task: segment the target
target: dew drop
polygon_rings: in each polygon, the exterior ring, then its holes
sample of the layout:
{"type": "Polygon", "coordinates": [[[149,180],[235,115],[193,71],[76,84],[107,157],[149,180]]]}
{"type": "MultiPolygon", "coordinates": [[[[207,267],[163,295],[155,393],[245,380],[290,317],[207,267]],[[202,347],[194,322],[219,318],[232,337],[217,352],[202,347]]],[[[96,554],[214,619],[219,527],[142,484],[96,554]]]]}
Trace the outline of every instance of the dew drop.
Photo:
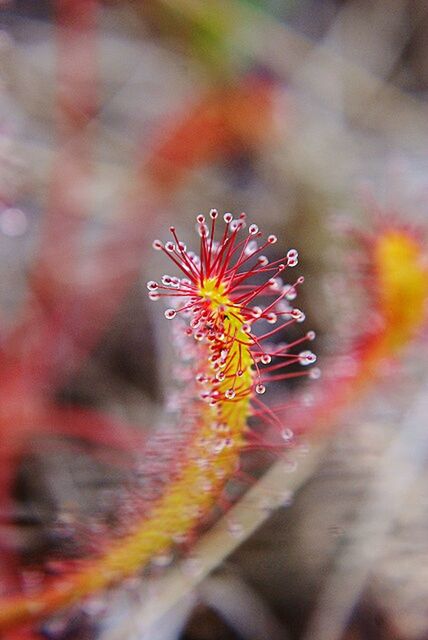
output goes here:
{"type": "Polygon", "coordinates": [[[272,359],[270,355],[268,354],[263,354],[260,359],[261,362],[266,365],[266,364],[270,364],[272,359]]]}
{"type": "Polygon", "coordinates": [[[311,369],[309,373],[309,378],[315,380],[320,378],[321,376],[321,370],[317,367],[315,367],[311,369]]]}
{"type": "Polygon", "coordinates": [[[294,496],[293,492],[290,490],[286,490],[279,496],[280,500],[280,505],[284,508],[290,507],[291,506],[293,502],[294,496]]]}
{"type": "Polygon", "coordinates": [[[156,239],[155,239],[152,244],[153,249],[157,250],[161,250],[163,248],[163,244],[160,240],[156,239]]]}
{"type": "Polygon", "coordinates": [[[258,233],[259,229],[257,225],[255,224],[251,224],[248,229],[249,234],[251,235],[255,235],[258,233]]]}
{"type": "Polygon", "coordinates": [[[203,214],[199,214],[198,216],[197,214],[196,221],[200,224],[206,223],[205,222],[205,218],[203,214]]]}
{"type": "Polygon", "coordinates": [[[275,244],[277,241],[277,236],[272,234],[268,236],[267,240],[269,243],[270,244],[275,244]]]}
{"type": "Polygon", "coordinates": [[[253,254],[257,249],[258,247],[257,243],[255,240],[251,240],[247,245],[244,250],[244,254],[247,256],[249,256],[253,254]]]}
{"type": "Polygon", "coordinates": [[[269,281],[270,288],[275,291],[280,289],[282,287],[283,283],[281,278],[277,277],[275,278],[271,278],[269,281]]]}
{"type": "Polygon", "coordinates": [[[212,220],[217,219],[218,215],[218,211],[215,209],[211,209],[209,215],[212,220]]]}
{"type": "Polygon", "coordinates": [[[315,331],[308,331],[306,335],[306,338],[311,341],[313,341],[315,339],[316,335],[315,331]]]}
{"type": "Polygon", "coordinates": [[[303,406],[308,407],[312,407],[314,403],[315,400],[313,394],[307,393],[305,393],[302,397],[302,402],[303,406]]]}
{"type": "Polygon", "coordinates": [[[160,554],[162,555],[154,556],[152,559],[152,563],[156,566],[161,568],[166,567],[170,565],[173,559],[173,558],[172,554],[160,554]]]}
{"type": "Polygon", "coordinates": [[[158,283],[152,280],[150,281],[148,281],[146,286],[149,291],[153,291],[157,289],[158,287],[158,283]]]}
{"type": "Polygon", "coordinates": [[[234,521],[229,521],[227,527],[228,531],[232,537],[237,539],[241,538],[244,533],[244,528],[241,523],[234,521]]]}
{"type": "Polygon", "coordinates": [[[260,266],[266,266],[269,262],[268,258],[266,256],[262,255],[258,257],[257,261],[260,266]]]}
{"type": "Polygon", "coordinates": [[[175,318],[176,315],[176,311],[174,309],[170,308],[165,311],[164,314],[167,319],[171,319],[175,318]]]}
{"type": "Polygon", "coordinates": [[[273,312],[271,312],[267,314],[266,318],[267,322],[271,324],[275,324],[277,321],[277,315],[273,312]]]}
{"type": "Polygon", "coordinates": [[[293,310],[292,308],[291,314],[292,318],[296,320],[296,321],[300,323],[304,321],[305,319],[305,315],[300,309],[296,308],[294,308],[293,310]]]}
{"type": "Polygon", "coordinates": [[[309,350],[306,350],[299,353],[299,360],[301,365],[305,366],[311,364],[312,364],[317,360],[316,356],[313,352],[309,350]]]}
{"type": "Polygon", "coordinates": [[[289,428],[287,427],[288,428],[284,428],[281,432],[281,436],[284,441],[288,442],[293,439],[294,435],[293,431],[289,428]]]}
{"type": "Polygon", "coordinates": [[[214,422],[212,425],[212,430],[217,432],[220,433],[224,432],[227,428],[227,425],[224,423],[214,422]]]}
{"type": "Polygon", "coordinates": [[[260,395],[265,393],[266,389],[265,385],[261,384],[257,384],[255,389],[257,394],[261,394],[260,395]]]}
{"type": "Polygon", "coordinates": [[[209,230],[206,224],[201,224],[198,229],[198,233],[201,238],[205,238],[209,236],[209,230]]]}
{"type": "Polygon", "coordinates": [[[165,243],[165,249],[169,252],[171,252],[175,250],[175,244],[173,242],[169,241],[165,243]]]}
{"type": "Polygon", "coordinates": [[[219,440],[213,445],[212,450],[214,454],[217,454],[222,452],[226,445],[226,440],[222,438],[222,439],[219,440]]]}
{"type": "Polygon", "coordinates": [[[283,290],[286,291],[285,296],[285,298],[289,301],[293,301],[297,296],[297,291],[295,287],[291,285],[285,284],[283,290]]]}
{"type": "Polygon", "coordinates": [[[236,394],[234,389],[227,389],[225,392],[225,397],[228,399],[232,399],[234,398],[236,394]]]}
{"type": "Polygon", "coordinates": [[[229,212],[224,214],[223,218],[225,222],[225,223],[229,224],[233,219],[233,215],[229,212]]]}

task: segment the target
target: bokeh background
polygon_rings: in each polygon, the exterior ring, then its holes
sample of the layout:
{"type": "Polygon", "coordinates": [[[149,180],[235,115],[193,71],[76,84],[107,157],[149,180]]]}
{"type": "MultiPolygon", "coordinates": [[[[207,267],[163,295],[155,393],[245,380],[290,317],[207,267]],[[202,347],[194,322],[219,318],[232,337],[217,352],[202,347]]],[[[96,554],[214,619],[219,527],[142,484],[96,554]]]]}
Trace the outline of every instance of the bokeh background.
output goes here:
{"type": "MultiPolygon", "coordinates": [[[[162,309],[148,301],[145,282],[163,273],[162,261],[150,250],[153,237],[163,237],[172,222],[191,245],[195,214],[212,208],[246,214],[268,233],[277,233],[281,246],[298,248],[306,281],[299,301],[318,337],[316,349],[327,367],[329,355],[344,351],[347,339],[367,322],[370,302],[349,246],[348,228],[369,230],[376,207],[413,225],[427,225],[428,111],[428,6],[425,0],[36,0],[3,0],[0,4],[0,300],[2,457],[2,549],[17,558],[31,587],[33,563],[46,560],[53,549],[67,558],[78,556],[92,518],[108,512],[112,494],[118,495],[128,475],[126,464],[112,464],[108,452],[97,450],[96,434],[88,445],[85,432],[97,429],[83,420],[78,434],[56,426],[63,417],[51,415],[42,429],[30,426],[42,399],[54,400],[61,409],[91,408],[110,417],[112,446],[127,439],[120,425],[133,423],[141,437],[162,422],[174,371],[170,340],[162,309]],[[20,428],[26,435],[18,456],[8,450],[20,428]]],[[[145,631],[142,602],[156,587],[126,585],[105,603],[103,599],[43,628],[41,638],[170,639],[423,640],[428,638],[427,447],[421,428],[427,422],[425,357],[421,345],[415,346],[316,444],[302,443],[295,463],[303,472],[283,475],[284,504],[271,515],[268,494],[261,529],[218,554],[218,568],[188,591],[186,597],[145,631]]],[[[6,560],[2,591],[10,587],[6,560]]]]}

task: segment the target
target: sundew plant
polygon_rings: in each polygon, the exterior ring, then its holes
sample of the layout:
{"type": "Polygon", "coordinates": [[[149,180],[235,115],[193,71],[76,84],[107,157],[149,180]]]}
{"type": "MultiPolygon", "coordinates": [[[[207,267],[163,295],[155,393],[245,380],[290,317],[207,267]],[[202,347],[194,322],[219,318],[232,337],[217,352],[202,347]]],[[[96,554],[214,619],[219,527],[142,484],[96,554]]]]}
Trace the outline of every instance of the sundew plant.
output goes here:
{"type": "MultiPolygon", "coordinates": [[[[305,314],[294,305],[298,288],[303,282],[303,276],[285,283],[282,277],[298,264],[298,252],[291,248],[282,259],[270,261],[265,253],[278,241],[274,235],[263,237],[256,224],[247,225],[245,213],[234,219],[231,213],[225,213],[220,227],[218,211],[210,210],[208,225],[203,214],[197,217],[199,252],[191,251],[179,240],[175,228],[171,227],[172,239],[166,242],[155,240],[152,247],[165,253],[178,275],[164,275],[159,283],[153,280],[147,284],[151,300],[166,298],[169,304],[164,316],[173,322],[174,343],[181,363],[180,377],[185,387],[176,398],[179,415],[175,439],[161,440],[161,448],[169,447],[173,455],[168,457],[167,480],[162,493],[138,519],[130,523],[123,534],[102,545],[98,556],[82,562],[78,569],[50,581],[38,592],[31,595],[14,596],[0,602],[0,624],[3,628],[19,622],[43,618],[55,611],[119,582],[158,558],[167,558],[173,549],[194,539],[201,524],[207,523],[214,506],[225,503],[221,497],[229,480],[240,473],[241,456],[247,449],[264,448],[278,452],[289,446],[293,436],[280,419],[286,409],[286,403],[270,406],[260,400],[270,381],[302,376],[319,377],[319,369],[311,366],[317,358],[307,345],[316,336],[311,330],[290,342],[279,341],[288,327],[305,320],[305,314]],[[265,440],[263,428],[254,430],[249,425],[250,416],[269,430],[269,441],[265,440]],[[302,365],[290,372],[289,365],[302,365]]],[[[165,458],[165,451],[158,450],[159,459],[165,458]]]]}

